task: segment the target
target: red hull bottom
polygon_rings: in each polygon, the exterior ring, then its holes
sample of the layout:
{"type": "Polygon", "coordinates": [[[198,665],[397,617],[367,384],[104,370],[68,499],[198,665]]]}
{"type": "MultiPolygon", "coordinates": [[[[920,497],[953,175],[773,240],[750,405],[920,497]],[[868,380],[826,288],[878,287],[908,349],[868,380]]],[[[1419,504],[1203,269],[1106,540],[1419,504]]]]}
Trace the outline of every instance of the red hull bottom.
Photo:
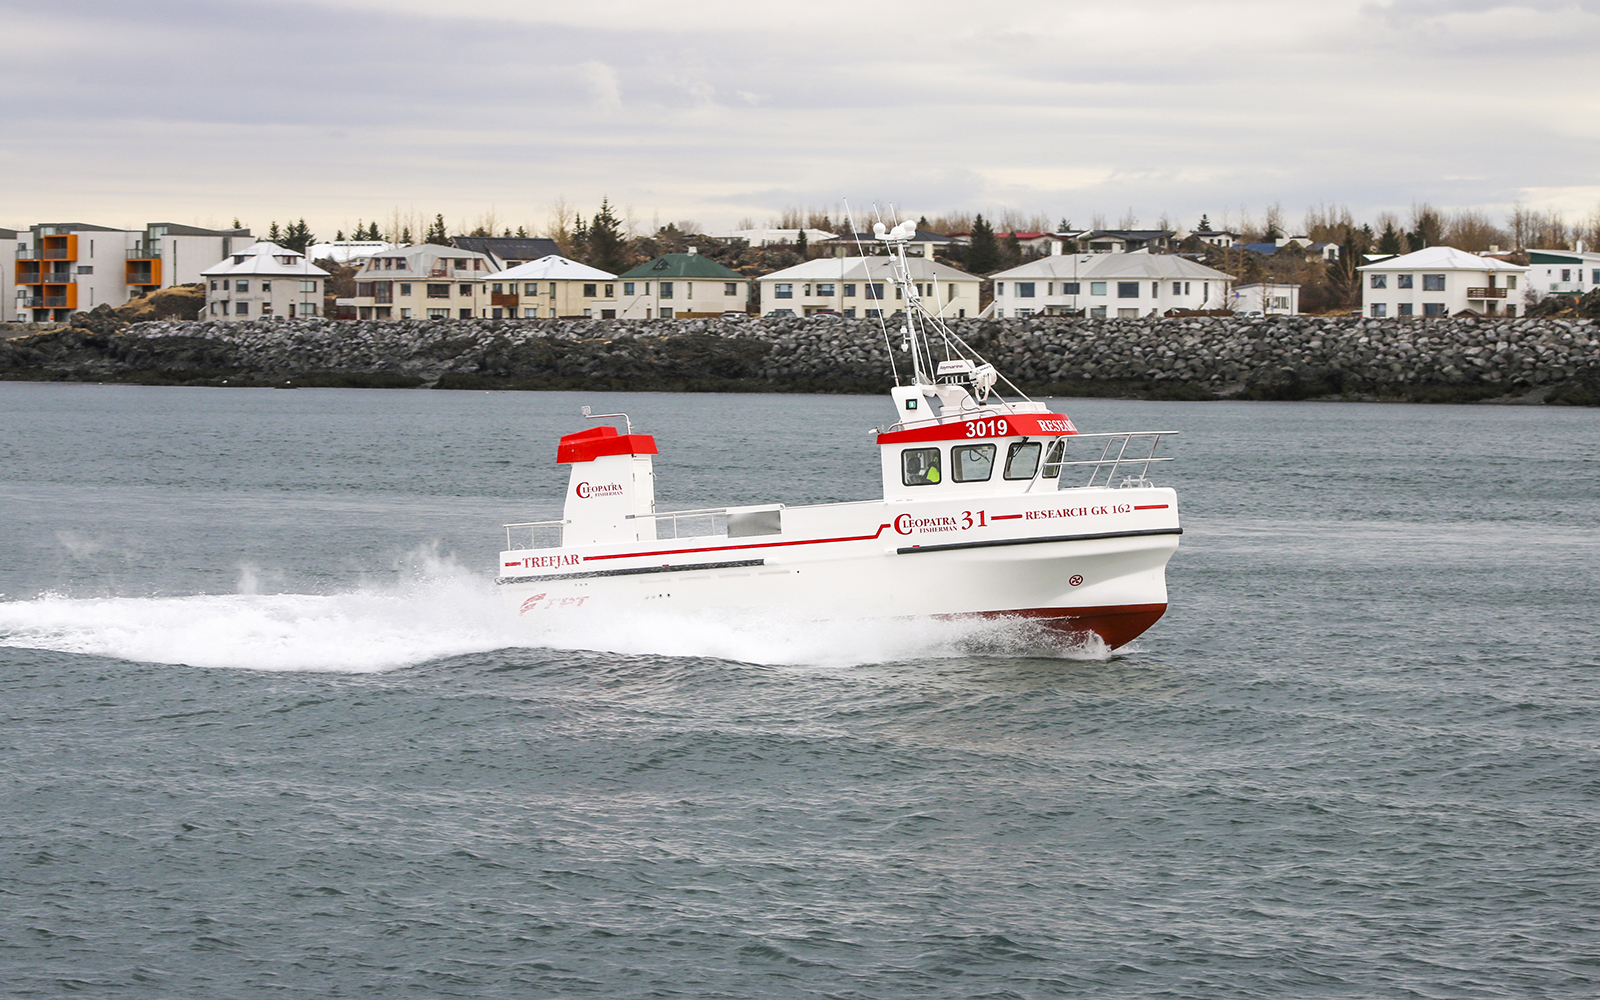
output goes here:
{"type": "Polygon", "coordinates": [[[1074,608],[1034,608],[980,613],[980,617],[1014,617],[1032,619],[1051,629],[1065,634],[1082,636],[1090,632],[1100,637],[1108,647],[1114,649],[1130,642],[1155,624],[1167,610],[1167,604],[1154,604],[1074,608]]]}

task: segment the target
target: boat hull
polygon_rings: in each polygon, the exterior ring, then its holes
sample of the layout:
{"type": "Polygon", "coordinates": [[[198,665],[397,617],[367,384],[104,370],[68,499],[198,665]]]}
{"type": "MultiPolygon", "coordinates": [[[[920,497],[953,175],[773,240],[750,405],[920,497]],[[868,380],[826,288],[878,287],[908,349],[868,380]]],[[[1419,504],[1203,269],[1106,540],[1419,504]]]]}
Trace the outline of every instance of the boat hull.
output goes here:
{"type": "Polygon", "coordinates": [[[1099,636],[1110,648],[1125,645],[1155,623],[1166,609],[1165,567],[1180,540],[1175,493],[1165,488],[1067,490],[984,502],[867,502],[784,509],[781,532],[752,538],[717,536],[644,540],[583,548],[514,549],[502,552],[500,584],[507,607],[520,621],[539,622],[569,609],[780,613],[810,618],[947,617],[1021,617],[1062,633],[1099,636]]]}

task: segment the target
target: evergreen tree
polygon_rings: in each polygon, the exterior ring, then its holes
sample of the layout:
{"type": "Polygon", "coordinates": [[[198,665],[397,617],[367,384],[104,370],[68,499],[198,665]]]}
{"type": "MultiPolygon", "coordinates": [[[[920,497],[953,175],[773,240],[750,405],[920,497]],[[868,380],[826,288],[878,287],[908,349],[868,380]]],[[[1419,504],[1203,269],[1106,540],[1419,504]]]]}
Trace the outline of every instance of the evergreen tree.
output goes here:
{"type": "Polygon", "coordinates": [[[580,212],[575,219],[571,233],[570,247],[572,259],[587,262],[589,225],[580,212]]]}
{"type": "Polygon", "coordinates": [[[281,245],[282,234],[275,220],[270,223],[268,231],[266,235],[266,241],[281,245]]]}
{"type": "Polygon", "coordinates": [[[280,245],[304,254],[310,245],[316,241],[305,220],[302,218],[296,222],[288,224],[282,234],[282,240],[280,245]]]}
{"type": "Polygon", "coordinates": [[[614,274],[619,274],[627,269],[625,251],[620,222],[610,207],[607,199],[603,199],[601,208],[595,215],[585,235],[585,242],[587,255],[586,262],[593,266],[614,274]]]}
{"type": "Polygon", "coordinates": [[[986,274],[999,269],[1002,263],[999,244],[994,235],[991,225],[980,214],[975,217],[969,245],[965,257],[966,270],[975,274],[986,274]]]}
{"type": "Polygon", "coordinates": [[[796,246],[797,250],[803,261],[808,258],[808,242],[806,229],[801,227],[798,231],[796,246]]]}
{"type": "Polygon", "coordinates": [[[527,238],[529,234],[523,226],[519,226],[517,229],[515,234],[517,238],[527,238]]]}
{"type": "Polygon", "coordinates": [[[1264,240],[1268,242],[1273,242],[1283,237],[1283,234],[1276,224],[1269,223],[1263,235],[1264,240]]]}
{"type": "Polygon", "coordinates": [[[511,238],[513,234],[511,229],[507,226],[503,231],[503,238],[511,238]]]}
{"type": "Polygon", "coordinates": [[[1063,217],[1058,226],[1057,233],[1066,233],[1072,231],[1072,226],[1069,218],[1063,217]]]}
{"type": "Polygon", "coordinates": [[[236,230],[238,229],[245,228],[240,221],[239,217],[234,217],[232,221],[232,228],[236,230]]]}
{"type": "Polygon", "coordinates": [[[376,221],[369,224],[366,239],[370,241],[383,241],[384,237],[376,221]]]}
{"type": "Polygon", "coordinates": [[[1016,232],[1012,231],[1008,234],[1004,244],[1003,256],[1006,267],[1013,267],[1018,265],[1022,262],[1023,248],[1016,232]]]}
{"type": "Polygon", "coordinates": [[[1398,255],[1403,252],[1400,235],[1395,229],[1393,223],[1388,223],[1377,244],[1377,252],[1381,254],[1398,255]]]}
{"type": "Polygon", "coordinates": [[[424,236],[424,243],[443,246],[448,244],[449,238],[442,214],[436,214],[435,221],[431,223],[424,236]]]}
{"type": "Polygon", "coordinates": [[[1212,231],[1209,219],[1208,214],[1203,213],[1198,226],[1198,231],[1204,232],[1208,232],[1212,231]]]}
{"type": "Polygon", "coordinates": [[[341,242],[345,240],[345,236],[343,230],[337,230],[334,238],[336,242],[341,242]]]}

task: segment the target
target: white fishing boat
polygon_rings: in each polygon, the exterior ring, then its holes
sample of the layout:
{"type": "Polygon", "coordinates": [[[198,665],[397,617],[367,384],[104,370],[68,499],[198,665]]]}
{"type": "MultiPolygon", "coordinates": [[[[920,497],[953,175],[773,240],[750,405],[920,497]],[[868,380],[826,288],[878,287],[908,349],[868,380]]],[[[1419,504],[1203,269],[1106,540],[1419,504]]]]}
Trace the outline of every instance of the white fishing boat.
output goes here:
{"type": "Polygon", "coordinates": [[[876,235],[887,244],[905,312],[894,320],[913,369],[890,390],[896,421],[878,432],[883,488],[881,499],[800,506],[776,503],[666,512],[654,508],[653,436],[635,432],[626,414],[583,414],[587,419],[618,418],[624,426],[598,425],[560,438],[556,459],[572,468],[562,519],[509,525],[497,579],[512,615],[539,622],[568,609],[654,609],[675,612],[775,612],[817,619],[936,616],[1029,618],[1056,630],[1121,647],[1153,625],[1167,609],[1165,567],[1181,535],[1175,491],[1150,481],[1159,441],[1173,431],[1079,433],[1070,418],[1027,398],[928,309],[906,265],[906,244],[915,227],[906,223],[876,235]]]}

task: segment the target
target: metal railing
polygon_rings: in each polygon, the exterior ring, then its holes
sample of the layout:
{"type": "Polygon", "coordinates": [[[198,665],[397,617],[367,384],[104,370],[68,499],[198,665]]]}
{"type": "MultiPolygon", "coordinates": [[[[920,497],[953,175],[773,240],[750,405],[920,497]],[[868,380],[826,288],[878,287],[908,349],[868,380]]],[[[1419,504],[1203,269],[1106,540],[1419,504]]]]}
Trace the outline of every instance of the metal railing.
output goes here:
{"type": "Polygon", "coordinates": [[[126,259],[131,260],[140,260],[144,259],[155,260],[161,258],[161,253],[159,249],[132,248],[126,251],[126,259]]]}
{"type": "Polygon", "coordinates": [[[70,251],[66,248],[45,248],[40,255],[44,259],[73,259],[70,255],[70,251]]]}
{"type": "Polygon", "coordinates": [[[70,272],[47,272],[39,276],[38,280],[29,283],[56,284],[55,285],[74,283],[75,279],[70,272]]]}
{"type": "Polygon", "coordinates": [[[1466,295],[1467,299],[1475,299],[1506,298],[1508,289],[1496,287],[1472,287],[1467,289],[1466,295]]]}
{"type": "Polygon", "coordinates": [[[1136,487],[1152,485],[1148,478],[1149,467],[1156,463],[1172,461],[1171,457],[1156,457],[1155,453],[1162,437],[1177,436],[1177,431],[1142,431],[1068,435],[1055,439],[1066,443],[1065,448],[1073,448],[1072,442],[1103,442],[1099,458],[1067,461],[1060,462],[1063,477],[1067,468],[1087,468],[1089,473],[1085,487],[1136,487]],[[1129,450],[1136,440],[1139,444],[1130,456],[1129,450]],[[1146,440],[1150,444],[1147,452],[1142,445],[1146,440]],[[1126,474],[1118,481],[1117,476],[1125,470],[1126,474]]]}
{"type": "Polygon", "coordinates": [[[571,523],[567,519],[508,524],[504,525],[506,532],[507,550],[523,549],[562,548],[565,525],[571,523]],[[521,543],[526,537],[526,544],[521,543]]]}

